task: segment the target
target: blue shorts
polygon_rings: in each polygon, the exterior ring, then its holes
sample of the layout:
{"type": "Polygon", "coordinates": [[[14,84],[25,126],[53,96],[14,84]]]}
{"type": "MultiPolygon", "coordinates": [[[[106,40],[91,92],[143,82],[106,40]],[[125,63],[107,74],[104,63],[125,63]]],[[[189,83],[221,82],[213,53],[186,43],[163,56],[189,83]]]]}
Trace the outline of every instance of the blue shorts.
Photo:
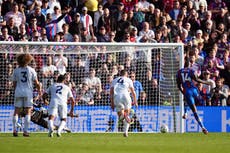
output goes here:
{"type": "Polygon", "coordinates": [[[189,107],[195,104],[195,99],[198,98],[199,94],[198,89],[195,87],[191,87],[193,88],[186,88],[184,96],[185,96],[186,101],[189,106],[189,107]]]}

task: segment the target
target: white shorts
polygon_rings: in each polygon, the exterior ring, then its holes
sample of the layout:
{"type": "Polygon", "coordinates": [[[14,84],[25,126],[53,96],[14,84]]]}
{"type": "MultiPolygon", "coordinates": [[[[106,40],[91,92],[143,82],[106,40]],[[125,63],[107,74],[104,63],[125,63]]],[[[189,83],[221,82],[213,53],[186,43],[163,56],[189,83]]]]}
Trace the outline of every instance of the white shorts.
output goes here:
{"type": "Polygon", "coordinates": [[[60,105],[56,104],[58,105],[50,105],[48,111],[49,115],[55,116],[59,115],[59,117],[60,119],[67,118],[67,104],[61,104],[63,105],[58,104],[60,105]]]}
{"type": "Polygon", "coordinates": [[[125,110],[131,109],[131,103],[132,101],[130,95],[115,95],[114,97],[114,101],[115,107],[117,112],[119,112],[124,109],[125,110]]]}
{"type": "Polygon", "coordinates": [[[33,105],[33,98],[25,97],[15,97],[14,102],[14,106],[19,108],[26,107],[32,107],[33,105]]]}

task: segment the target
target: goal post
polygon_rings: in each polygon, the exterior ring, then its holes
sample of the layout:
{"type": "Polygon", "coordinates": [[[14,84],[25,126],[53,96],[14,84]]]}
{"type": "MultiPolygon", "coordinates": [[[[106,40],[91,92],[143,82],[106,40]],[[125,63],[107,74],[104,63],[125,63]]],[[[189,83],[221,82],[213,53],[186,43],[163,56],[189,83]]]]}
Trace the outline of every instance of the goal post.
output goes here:
{"type": "MultiPolygon", "coordinates": [[[[125,69],[129,72],[129,77],[135,80],[134,84],[138,99],[139,104],[138,108],[133,107],[131,115],[135,120],[135,123],[131,125],[130,131],[135,132],[159,132],[162,124],[168,125],[169,132],[184,132],[184,123],[182,119],[183,109],[183,98],[176,85],[176,72],[183,66],[184,58],[184,49],[183,44],[177,43],[98,43],[50,42],[0,42],[0,62],[1,78],[0,82],[1,86],[0,101],[0,132],[11,132],[12,130],[13,98],[12,77],[13,69],[17,66],[16,61],[17,55],[25,52],[33,55],[34,59],[31,65],[37,72],[39,81],[41,82],[44,90],[52,84],[58,74],[66,74],[67,78],[66,84],[71,87],[74,97],[78,103],[74,109],[74,113],[79,115],[74,118],[68,117],[67,126],[74,132],[121,132],[121,126],[119,122],[115,111],[110,110],[109,91],[111,80],[118,76],[120,70],[125,69]]],[[[38,125],[31,123],[31,131],[47,131],[38,125]]],[[[37,98],[36,89],[33,96],[37,98]]],[[[35,103],[42,102],[38,98],[35,103]]]]}

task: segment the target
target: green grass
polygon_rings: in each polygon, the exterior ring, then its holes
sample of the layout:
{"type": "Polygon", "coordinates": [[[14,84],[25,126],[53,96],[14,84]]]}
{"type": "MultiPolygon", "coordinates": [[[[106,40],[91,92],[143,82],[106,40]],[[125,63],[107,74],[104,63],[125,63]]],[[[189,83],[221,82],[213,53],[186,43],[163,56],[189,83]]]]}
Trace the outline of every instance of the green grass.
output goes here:
{"type": "Polygon", "coordinates": [[[209,133],[207,136],[202,133],[193,133],[175,134],[145,133],[138,134],[136,133],[130,133],[128,138],[123,137],[121,133],[98,133],[94,134],[90,133],[80,133],[64,134],[59,139],[56,135],[52,138],[47,137],[47,133],[32,133],[29,138],[23,137],[21,133],[19,133],[19,137],[12,137],[12,133],[0,133],[0,153],[170,153],[226,153],[230,152],[230,135],[227,133],[209,133]]]}

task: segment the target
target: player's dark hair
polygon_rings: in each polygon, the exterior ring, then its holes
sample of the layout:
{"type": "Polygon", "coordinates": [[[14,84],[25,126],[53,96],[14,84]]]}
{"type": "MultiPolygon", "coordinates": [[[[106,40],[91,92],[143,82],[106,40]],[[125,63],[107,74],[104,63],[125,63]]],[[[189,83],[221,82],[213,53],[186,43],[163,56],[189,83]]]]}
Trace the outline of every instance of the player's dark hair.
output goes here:
{"type": "Polygon", "coordinates": [[[57,79],[57,83],[58,81],[59,83],[64,81],[65,79],[65,75],[59,75],[57,79]]]}
{"type": "Polygon", "coordinates": [[[126,70],[121,70],[120,72],[120,76],[124,76],[127,72],[126,70]]]}

